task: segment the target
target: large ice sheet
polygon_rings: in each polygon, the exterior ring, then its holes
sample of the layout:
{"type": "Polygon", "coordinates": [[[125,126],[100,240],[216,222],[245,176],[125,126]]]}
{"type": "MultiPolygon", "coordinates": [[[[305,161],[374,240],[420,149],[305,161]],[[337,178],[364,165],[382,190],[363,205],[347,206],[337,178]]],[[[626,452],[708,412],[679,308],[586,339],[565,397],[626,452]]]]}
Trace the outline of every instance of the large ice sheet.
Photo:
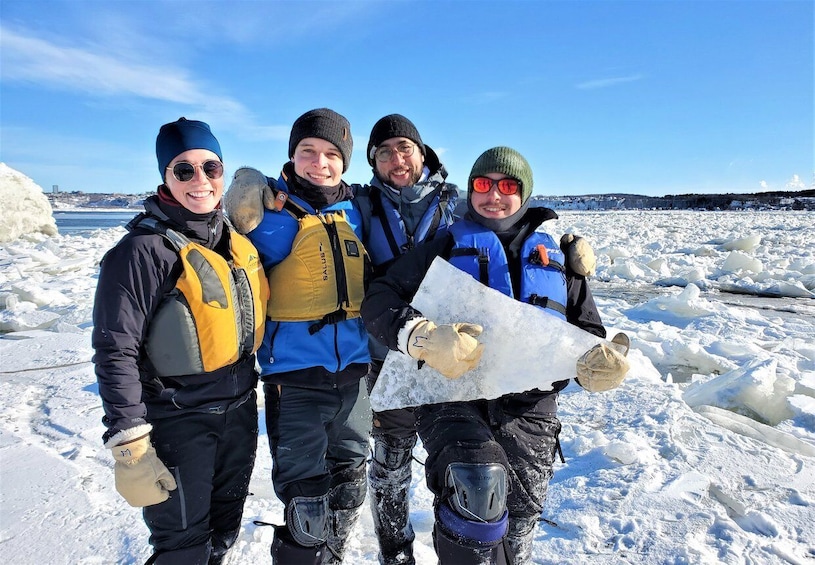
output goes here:
{"type": "Polygon", "coordinates": [[[460,322],[473,322],[484,326],[484,332],[478,339],[486,345],[478,367],[456,380],[448,379],[427,365],[419,369],[417,361],[402,353],[391,351],[387,356],[370,398],[372,406],[377,411],[442,402],[497,398],[505,394],[535,389],[550,390],[553,382],[575,377],[575,362],[584,352],[603,340],[533,306],[524,304],[482,284],[438,257],[430,267],[411,305],[437,324],[460,322]]]}

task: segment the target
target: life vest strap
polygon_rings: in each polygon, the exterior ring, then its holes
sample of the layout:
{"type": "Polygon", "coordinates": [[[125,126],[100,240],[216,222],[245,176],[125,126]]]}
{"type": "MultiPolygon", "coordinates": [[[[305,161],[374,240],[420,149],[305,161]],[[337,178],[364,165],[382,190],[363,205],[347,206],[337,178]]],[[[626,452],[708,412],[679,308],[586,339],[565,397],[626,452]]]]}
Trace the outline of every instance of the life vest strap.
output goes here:
{"type": "Polygon", "coordinates": [[[327,325],[333,325],[345,321],[347,318],[347,311],[340,309],[325,315],[320,321],[319,321],[309,326],[308,330],[310,335],[313,335],[318,332],[327,325]]]}
{"type": "Polygon", "coordinates": [[[489,286],[489,263],[490,261],[489,250],[486,246],[479,249],[478,256],[478,260],[480,280],[482,284],[489,286]]]}
{"type": "Polygon", "coordinates": [[[474,248],[453,248],[450,252],[449,257],[465,256],[475,256],[479,254],[478,250],[474,248]]]}
{"type": "Polygon", "coordinates": [[[547,297],[543,297],[536,294],[532,294],[529,298],[529,303],[533,305],[554,310],[566,316],[566,307],[558,302],[547,297]]]}

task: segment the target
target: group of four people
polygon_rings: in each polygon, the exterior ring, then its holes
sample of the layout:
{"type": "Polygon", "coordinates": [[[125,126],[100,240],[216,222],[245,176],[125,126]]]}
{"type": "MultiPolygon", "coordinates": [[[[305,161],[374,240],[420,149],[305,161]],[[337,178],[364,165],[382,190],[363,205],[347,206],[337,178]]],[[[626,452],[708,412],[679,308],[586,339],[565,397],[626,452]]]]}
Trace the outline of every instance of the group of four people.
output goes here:
{"type": "MultiPolygon", "coordinates": [[[[411,120],[394,113],[375,123],[365,152],[374,172],[370,185],[349,185],[342,180],[354,149],[349,122],[325,107],[306,112],[292,124],[287,162],[276,180],[250,168],[238,169],[225,196],[221,147],[206,123],[182,118],[161,127],[155,146],[162,183],[101,264],[94,310],[94,359],[107,430],[102,440],[114,456],[116,488],[130,505],[142,507],[154,552],[148,564],[220,564],[237,537],[254,462],[258,432],[256,384],[262,380],[274,489],[285,506],[285,524],[276,527],[271,550],[273,564],[337,563],[368,494],[383,564],[414,564],[408,502],[417,432],[427,452],[426,479],[434,498],[434,545],[441,564],[529,564],[534,530],[543,505],[558,442],[557,395],[567,384],[567,377],[550,391],[533,390],[490,400],[445,403],[373,413],[367,398],[389,349],[411,355],[451,379],[477,366],[484,345],[477,340],[482,328],[470,323],[437,324],[409,305],[434,257],[442,257],[488,286],[538,306],[602,338],[606,335],[585,278],[591,272],[593,255],[584,240],[570,236],[557,243],[536,228],[557,215],[549,209],[529,207],[534,183],[528,162],[515,150],[505,147],[490,148],[478,158],[468,179],[466,210],[459,219],[458,191],[432,148],[425,144],[411,120]],[[529,251],[547,247],[546,265],[529,251]]],[[[624,355],[602,343],[578,361],[578,382],[589,391],[606,390],[619,384],[628,370],[624,355]]]]}

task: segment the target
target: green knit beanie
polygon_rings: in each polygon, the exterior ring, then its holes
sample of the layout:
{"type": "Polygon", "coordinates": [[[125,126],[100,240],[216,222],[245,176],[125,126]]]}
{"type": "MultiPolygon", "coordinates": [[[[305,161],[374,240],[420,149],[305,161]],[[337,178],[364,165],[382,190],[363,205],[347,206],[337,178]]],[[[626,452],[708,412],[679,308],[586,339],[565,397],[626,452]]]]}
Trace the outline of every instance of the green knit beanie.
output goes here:
{"type": "Polygon", "coordinates": [[[517,151],[508,147],[500,146],[489,149],[480,155],[473,166],[468,181],[468,199],[473,192],[472,181],[474,177],[484,176],[488,173],[500,173],[521,181],[521,203],[525,204],[532,194],[533,186],[533,179],[531,167],[525,158],[517,151]]]}

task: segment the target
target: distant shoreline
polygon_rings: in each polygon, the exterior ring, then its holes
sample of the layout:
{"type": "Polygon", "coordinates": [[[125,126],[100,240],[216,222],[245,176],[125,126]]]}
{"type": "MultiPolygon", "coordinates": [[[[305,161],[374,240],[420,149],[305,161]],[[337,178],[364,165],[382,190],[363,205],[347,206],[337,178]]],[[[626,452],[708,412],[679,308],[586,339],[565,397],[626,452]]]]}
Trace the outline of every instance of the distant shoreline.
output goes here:
{"type": "MultiPolygon", "coordinates": [[[[688,194],[657,197],[632,194],[594,194],[570,196],[548,196],[532,195],[530,205],[547,207],[557,210],[591,211],[610,210],[765,210],[815,210],[815,189],[785,192],[778,191],[744,194],[688,194]]],[[[95,211],[117,211],[132,210],[136,213],[142,210],[142,202],[153,193],[135,195],[131,194],[67,192],[45,194],[54,210],[95,211]]],[[[465,196],[462,192],[460,200],[464,201],[465,196]]]]}

